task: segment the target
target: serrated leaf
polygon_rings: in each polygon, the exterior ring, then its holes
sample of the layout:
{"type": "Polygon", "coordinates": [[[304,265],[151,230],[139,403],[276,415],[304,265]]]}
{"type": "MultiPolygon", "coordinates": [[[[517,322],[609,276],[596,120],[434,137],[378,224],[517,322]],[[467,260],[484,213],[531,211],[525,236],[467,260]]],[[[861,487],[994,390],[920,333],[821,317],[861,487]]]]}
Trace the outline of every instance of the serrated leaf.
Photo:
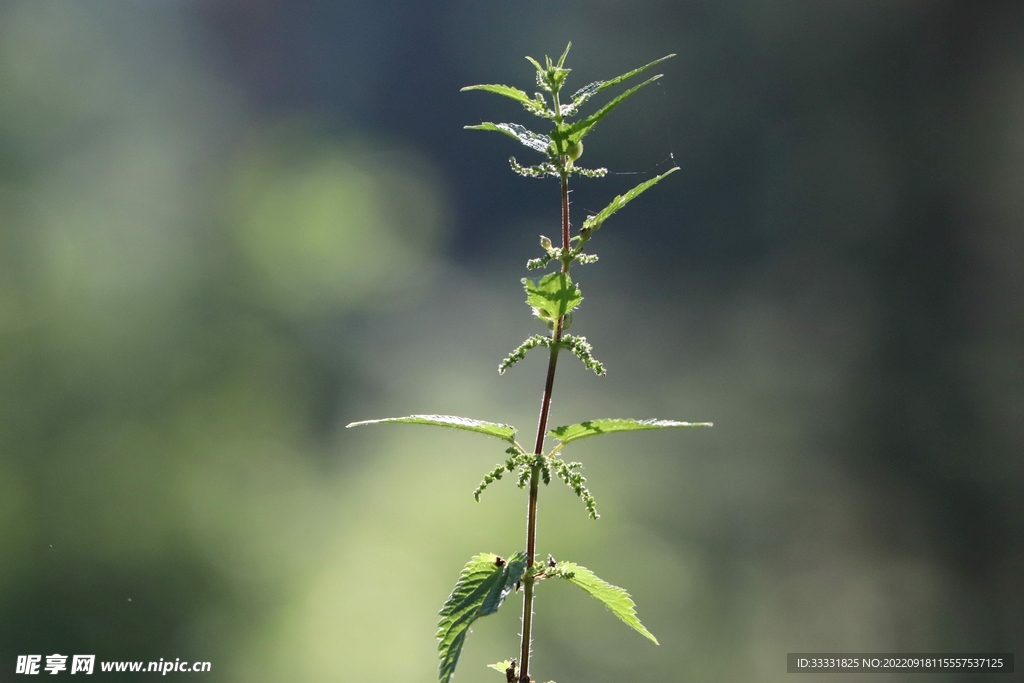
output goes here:
{"type": "Polygon", "coordinates": [[[647,638],[657,644],[657,640],[642,624],[636,616],[635,604],[626,591],[619,587],[609,584],[595,575],[591,570],[570,562],[558,562],[555,568],[554,574],[569,581],[579,587],[604,604],[615,616],[647,638]]]}
{"type": "Polygon", "coordinates": [[[507,97],[516,100],[533,113],[543,113],[545,108],[537,101],[529,97],[525,92],[514,87],[500,84],[482,84],[463,87],[461,91],[479,90],[493,93],[507,97]]]}
{"type": "Polygon", "coordinates": [[[585,118],[569,126],[565,129],[565,133],[568,140],[573,143],[580,141],[597,123],[607,115],[624,100],[642,88],[661,77],[661,73],[638,85],[627,90],[609,102],[596,112],[585,118]]]}
{"type": "Polygon", "coordinates": [[[571,117],[576,115],[580,108],[584,104],[599,91],[604,83],[604,81],[597,81],[582,88],[575,93],[570,103],[561,105],[561,115],[564,117],[571,117]]]}
{"type": "Polygon", "coordinates": [[[585,86],[573,94],[571,104],[562,106],[564,115],[571,115],[578,111],[579,107],[599,92],[622,82],[634,76],[659,63],[675,56],[675,54],[670,54],[617,77],[606,81],[596,81],[585,86]]]}
{"type": "Polygon", "coordinates": [[[606,86],[607,81],[596,81],[585,86],[572,95],[572,106],[577,107],[596,94],[606,86]]]}
{"type": "Polygon", "coordinates": [[[548,136],[536,133],[527,129],[522,125],[514,123],[498,123],[484,122],[480,124],[472,126],[465,126],[466,129],[473,130],[495,131],[500,132],[514,138],[526,146],[536,151],[546,154],[551,141],[548,136]]]}
{"type": "Polygon", "coordinates": [[[504,660],[504,661],[488,665],[487,666],[500,672],[504,674],[511,665],[511,660],[504,660]]]}
{"type": "Polygon", "coordinates": [[[603,90],[618,84],[638,74],[655,65],[675,56],[677,56],[673,53],[665,56],[617,77],[601,83],[599,90],[603,90]]]}
{"type": "Polygon", "coordinates": [[[527,303],[533,310],[537,317],[548,322],[552,322],[572,311],[579,306],[583,299],[579,289],[566,274],[559,271],[546,275],[535,281],[525,277],[522,282],[527,293],[527,303]]]}
{"type": "Polygon", "coordinates": [[[436,637],[439,639],[439,683],[447,683],[453,674],[470,625],[477,619],[496,612],[516,583],[520,581],[526,568],[526,553],[521,551],[503,562],[499,562],[499,556],[492,553],[482,553],[472,558],[462,571],[453,591],[442,608],[436,637]]]}
{"type": "Polygon", "coordinates": [[[712,423],[695,423],[653,419],[647,420],[621,419],[598,419],[571,425],[560,426],[547,433],[564,444],[593,436],[610,433],[661,429],[712,426],[712,423]]]}
{"type": "Polygon", "coordinates": [[[572,45],[571,41],[570,41],[556,64],[557,68],[562,68],[567,55],[570,50],[572,45]]]}
{"type": "Polygon", "coordinates": [[[458,416],[436,415],[412,415],[410,416],[361,421],[348,424],[347,428],[366,425],[388,423],[416,424],[451,428],[479,433],[498,438],[515,444],[514,436],[517,430],[510,425],[483,421],[458,416]]]}
{"type": "Polygon", "coordinates": [[[660,175],[641,183],[622,195],[617,196],[603,209],[597,214],[589,217],[584,221],[583,229],[589,229],[595,231],[599,229],[605,220],[622,208],[628,203],[648,189],[679,169],[679,167],[674,167],[660,175]]]}
{"type": "Polygon", "coordinates": [[[500,84],[481,84],[477,85],[466,86],[460,89],[461,92],[476,90],[486,91],[501,95],[518,101],[523,104],[532,106],[535,102],[525,92],[511,86],[500,84]]]}

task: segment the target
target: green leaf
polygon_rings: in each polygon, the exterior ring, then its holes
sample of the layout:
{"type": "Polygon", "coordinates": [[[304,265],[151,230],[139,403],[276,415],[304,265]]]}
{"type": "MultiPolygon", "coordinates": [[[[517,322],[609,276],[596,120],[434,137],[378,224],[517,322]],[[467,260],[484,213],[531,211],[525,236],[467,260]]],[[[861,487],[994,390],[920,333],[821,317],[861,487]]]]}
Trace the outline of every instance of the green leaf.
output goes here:
{"type": "MultiPolygon", "coordinates": [[[[550,57],[545,56],[545,60],[546,66],[542,66],[537,60],[529,56],[524,57],[536,68],[536,82],[538,86],[547,91],[553,93],[557,93],[568,74],[572,70],[561,67],[561,62],[557,64],[553,63],[550,57]]],[[[568,52],[569,48],[568,46],[562,56],[563,61],[568,52]]]]}
{"type": "Polygon", "coordinates": [[[661,429],[712,426],[711,422],[695,423],[666,420],[598,419],[571,425],[557,427],[547,433],[564,444],[593,436],[609,433],[661,429]]]}
{"type": "Polygon", "coordinates": [[[548,113],[542,103],[529,97],[525,92],[511,86],[496,84],[484,84],[462,87],[461,91],[479,90],[493,93],[513,99],[521,103],[529,112],[541,115],[548,113]]]}
{"type": "Polygon", "coordinates": [[[548,136],[536,133],[527,129],[520,124],[512,123],[500,123],[496,124],[489,122],[485,122],[474,126],[465,126],[466,129],[473,130],[495,131],[500,132],[516,139],[524,145],[536,151],[546,154],[551,141],[548,136]]]}
{"type": "Polygon", "coordinates": [[[520,551],[505,561],[492,553],[483,553],[472,558],[462,571],[452,593],[446,601],[440,613],[440,619],[436,636],[439,640],[439,683],[447,683],[453,674],[470,625],[478,618],[495,613],[514,586],[521,579],[526,567],[526,553],[520,551]]]}
{"type": "Polygon", "coordinates": [[[548,322],[553,322],[570,312],[579,306],[583,299],[579,289],[566,274],[559,271],[546,275],[535,281],[525,277],[522,282],[527,293],[527,303],[533,310],[537,317],[548,322]]]}
{"type": "Polygon", "coordinates": [[[482,84],[467,86],[460,89],[462,92],[474,90],[480,90],[495,93],[515,100],[525,105],[532,107],[535,103],[525,92],[511,86],[499,84],[482,84]]]}
{"type": "Polygon", "coordinates": [[[624,74],[610,80],[602,82],[598,89],[600,91],[618,84],[638,74],[655,65],[675,56],[677,56],[673,53],[665,56],[624,74]]]}
{"type": "Polygon", "coordinates": [[[605,87],[606,81],[595,81],[579,89],[572,97],[573,104],[576,104],[581,99],[588,99],[605,87]]]}
{"type": "Polygon", "coordinates": [[[563,115],[568,116],[574,115],[578,111],[579,107],[600,91],[605,85],[606,81],[596,81],[585,86],[576,92],[573,96],[570,104],[563,105],[562,110],[563,115]]]}
{"type": "Polygon", "coordinates": [[[422,425],[437,426],[475,432],[498,438],[515,444],[514,436],[517,430],[509,425],[482,421],[458,416],[436,415],[412,415],[410,416],[380,419],[355,422],[348,424],[347,428],[366,425],[388,423],[418,424],[422,425]]]}
{"type": "Polygon", "coordinates": [[[679,167],[675,167],[660,175],[641,183],[624,194],[616,196],[608,205],[597,214],[589,217],[584,221],[583,228],[585,230],[595,231],[599,229],[605,220],[622,208],[633,199],[666,177],[679,169],[679,167]]]}
{"type": "Polygon", "coordinates": [[[572,143],[578,142],[602,119],[607,115],[624,100],[642,88],[661,77],[659,74],[638,85],[631,88],[621,94],[605,105],[595,113],[569,126],[565,129],[565,133],[568,140],[572,143]]]}
{"type": "Polygon", "coordinates": [[[562,68],[568,53],[571,48],[572,43],[570,41],[562,54],[559,59],[556,65],[558,68],[562,68]]]}
{"type": "Polygon", "coordinates": [[[571,115],[578,111],[579,107],[592,97],[601,91],[618,84],[630,78],[663,61],[675,56],[675,54],[670,54],[629,72],[607,81],[598,81],[591,83],[574,93],[571,104],[563,106],[563,115],[571,115]]]}
{"type": "Polygon", "coordinates": [[[635,604],[626,591],[619,587],[609,584],[598,577],[590,570],[570,562],[558,562],[552,574],[565,579],[582,589],[601,602],[618,618],[656,644],[657,640],[641,623],[636,615],[635,604]]]}
{"type": "Polygon", "coordinates": [[[505,660],[494,664],[487,665],[488,667],[496,670],[504,674],[511,665],[511,660],[505,660]]]}

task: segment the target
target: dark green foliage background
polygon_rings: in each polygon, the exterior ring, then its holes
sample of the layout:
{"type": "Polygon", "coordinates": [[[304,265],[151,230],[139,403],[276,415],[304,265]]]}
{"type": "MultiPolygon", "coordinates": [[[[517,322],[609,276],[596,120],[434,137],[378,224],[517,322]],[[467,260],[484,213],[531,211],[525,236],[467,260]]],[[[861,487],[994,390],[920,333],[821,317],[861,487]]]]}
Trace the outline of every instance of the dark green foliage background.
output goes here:
{"type": "MultiPolygon", "coordinates": [[[[1007,651],[1023,641],[1024,274],[1021,189],[1024,164],[1024,6],[1011,0],[829,3],[741,0],[729,2],[309,2],[210,0],[170,3],[0,1],[0,682],[13,681],[17,654],[96,654],[100,660],[211,660],[203,681],[435,681],[435,616],[467,559],[483,551],[509,556],[523,546],[523,492],[497,481],[476,505],[471,491],[504,455],[497,441],[412,427],[344,431],[349,421],[418,413],[461,414],[533,429],[543,376],[541,352],[498,377],[497,362],[540,326],[521,301],[525,259],[538,256],[537,235],[558,236],[558,184],[513,176],[505,159],[525,152],[511,140],[462,130],[480,120],[534,122],[516,103],[460,86],[502,82],[532,91],[533,69],[522,56],[556,55],[572,40],[570,91],[675,51],[660,80],[629,100],[587,137],[582,163],[632,174],[574,181],[574,223],[648,176],[682,168],[611,219],[588,246],[602,261],[573,271],[587,297],[572,323],[609,369],[601,379],[567,357],[556,383],[553,425],[614,416],[716,422],[714,429],[602,437],[566,447],[566,459],[581,460],[603,518],[594,523],[564,485],[542,489],[539,548],[629,589],[657,648],[568,584],[539,586],[535,671],[542,681],[783,681],[786,651],[1007,651]]],[[[483,665],[515,656],[518,596],[499,614],[475,623],[454,680],[501,680],[483,665]]]]}

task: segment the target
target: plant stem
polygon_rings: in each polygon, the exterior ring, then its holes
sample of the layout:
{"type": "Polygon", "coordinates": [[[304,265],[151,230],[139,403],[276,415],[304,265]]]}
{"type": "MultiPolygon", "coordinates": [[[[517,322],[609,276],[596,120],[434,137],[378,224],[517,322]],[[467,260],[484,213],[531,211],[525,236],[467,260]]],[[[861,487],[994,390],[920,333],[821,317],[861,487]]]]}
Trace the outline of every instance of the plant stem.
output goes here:
{"type": "MultiPolygon", "coordinates": [[[[531,650],[534,578],[530,570],[533,566],[536,549],[536,530],[537,502],[539,490],[540,468],[534,466],[531,472],[527,521],[527,572],[523,578],[524,594],[524,607],[522,621],[522,636],[519,665],[519,683],[530,683],[529,668],[531,650]]],[[[543,453],[544,441],[551,404],[559,347],[563,329],[564,317],[559,316],[553,334],[553,341],[550,348],[549,360],[534,450],[535,454],[543,453]]],[[[568,188],[568,171],[563,171],[561,175],[562,215],[562,244],[563,252],[568,251],[570,242],[568,188]]],[[[570,261],[562,260],[562,272],[568,274],[570,261]]],[[[562,157],[563,167],[568,161],[568,157],[562,157]]]]}

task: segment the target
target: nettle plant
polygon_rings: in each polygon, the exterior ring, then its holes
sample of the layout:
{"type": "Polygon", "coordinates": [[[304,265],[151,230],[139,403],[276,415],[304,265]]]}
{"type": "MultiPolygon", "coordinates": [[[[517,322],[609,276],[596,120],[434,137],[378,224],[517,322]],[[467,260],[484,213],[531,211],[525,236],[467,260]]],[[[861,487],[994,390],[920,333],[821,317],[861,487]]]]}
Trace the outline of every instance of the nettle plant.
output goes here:
{"type": "Polygon", "coordinates": [[[548,334],[533,334],[500,363],[499,373],[503,373],[533,348],[548,348],[548,364],[534,446],[528,450],[516,440],[517,429],[509,425],[447,415],[417,415],[351,423],[349,427],[372,424],[399,423],[446,427],[482,434],[505,441],[507,459],[485,475],[473,495],[478,502],[485,488],[506,474],[515,474],[520,488],[528,488],[526,549],[504,557],[493,553],[481,553],[469,560],[439,615],[439,683],[448,683],[453,674],[470,627],[476,619],[496,613],[511,592],[523,592],[521,643],[517,657],[490,666],[505,674],[508,683],[531,683],[530,665],[536,584],[555,578],[574,584],[604,604],[617,617],[656,644],[656,638],[639,622],[629,593],[598,578],[592,571],[573,562],[557,561],[549,554],[545,561],[537,561],[537,503],[540,483],[549,484],[553,476],[565,482],[582,501],[591,519],[598,519],[595,501],[580,470],[582,463],[563,461],[562,452],[566,445],[593,436],[622,432],[712,425],[667,420],[597,419],[547,430],[558,356],[564,348],[598,375],[605,375],[604,366],[594,358],[586,337],[567,334],[573,312],[584,299],[570,275],[572,265],[597,262],[597,256],[582,251],[606,220],[632,200],[679,168],[675,167],[614,198],[601,212],[587,217],[574,235],[571,230],[568,182],[571,176],[604,177],[608,169],[588,169],[575,165],[583,150],[583,138],[625,99],[660,77],[656,75],[618,95],[591,115],[569,122],[592,97],[637,75],[675,55],[668,55],[611,80],[594,82],[577,91],[567,103],[562,104],[562,89],[570,69],[563,67],[571,42],[556,63],[546,56],[544,65],[527,56],[536,69],[536,81],[541,90],[531,98],[523,91],[506,85],[474,85],[462,90],[482,90],[510,98],[522,104],[526,110],[554,125],[547,135],[534,132],[517,123],[485,123],[465,128],[503,133],[545,157],[545,161],[533,166],[521,166],[514,157],[510,159],[512,170],[525,177],[559,179],[561,192],[561,247],[541,235],[542,256],[528,261],[527,269],[536,270],[558,265],[553,271],[536,279],[523,278],[527,304],[535,317],[549,329],[548,334]],[[545,451],[546,435],[556,442],[552,449],[545,451]]]}

